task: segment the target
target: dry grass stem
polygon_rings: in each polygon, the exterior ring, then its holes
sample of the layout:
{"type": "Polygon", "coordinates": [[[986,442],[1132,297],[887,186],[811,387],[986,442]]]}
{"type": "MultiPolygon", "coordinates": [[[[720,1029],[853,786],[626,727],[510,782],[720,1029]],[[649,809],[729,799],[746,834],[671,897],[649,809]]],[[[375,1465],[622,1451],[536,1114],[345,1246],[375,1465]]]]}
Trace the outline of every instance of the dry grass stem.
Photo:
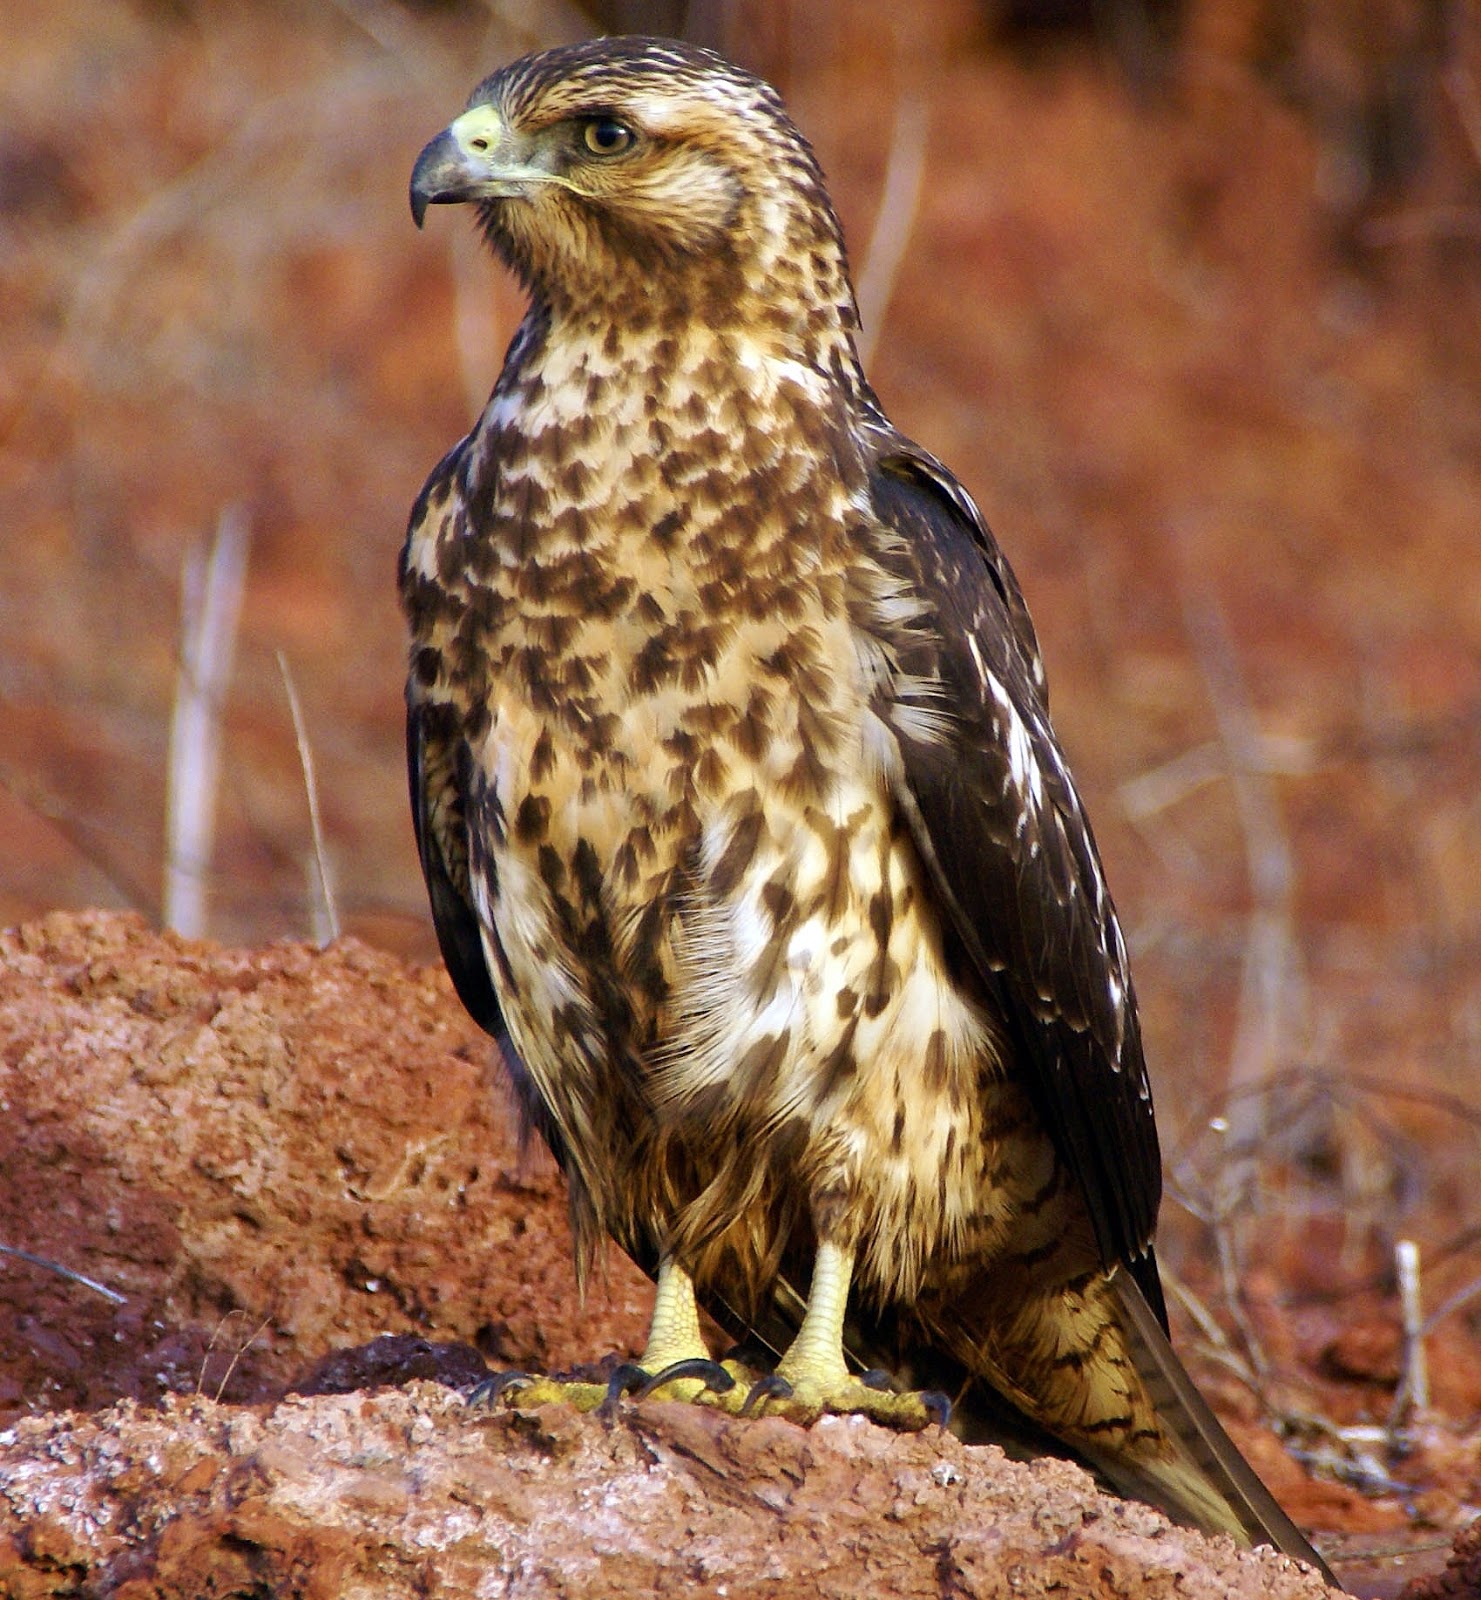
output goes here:
{"type": "Polygon", "coordinates": [[[1227,1336],[1210,1309],[1182,1278],[1163,1263],[1159,1262],[1160,1275],[1165,1289],[1184,1309],[1197,1326],[1201,1335],[1213,1349],[1223,1351],[1230,1349],[1227,1336]]]}
{"type": "Polygon", "coordinates": [[[1266,1406],[1266,1401],[1261,1376],[1252,1364],[1237,1352],[1209,1307],[1185,1282],[1164,1263],[1159,1264],[1164,1287],[1195,1323],[1205,1355],[1214,1363],[1228,1371],[1266,1406]]]}
{"type": "Polygon", "coordinates": [[[1422,1310],[1420,1252],[1415,1241],[1401,1239],[1395,1243],[1394,1255],[1403,1333],[1403,1349],[1400,1379],[1389,1418],[1390,1430],[1397,1430],[1410,1417],[1428,1410],[1430,1402],[1429,1381],[1424,1343],[1425,1327],[1422,1310]]]}
{"type": "Polygon", "coordinates": [[[1272,1367],[1255,1327],[1245,1308],[1243,1286],[1243,1265],[1226,1217],[1221,1216],[1215,1219],[1213,1230],[1221,1283],[1229,1316],[1234,1323],[1247,1358],[1261,1386],[1272,1367]]]}
{"type": "Polygon", "coordinates": [[[1117,793],[1124,814],[1135,824],[1143,823],[1170,809],[1228,774],[1226,752],[1216,739],[1193,747],[1173,758],[1120,784],[1117,793]]]}
{"type": "Polygon", "coordinates": [[[339,936],[340,928],[331,879],[319,804],[314,761],[300,702],[285,653],[278,649],[276,656],[291,714],[309,812],[313,847],[311,879],[314,934],[316,942],[323,947],[339,936]]]}
{"type": "Polygon", "coordinates": [[[167,783],[166,856],[162,916],[165,925],[186,936],[200,936],[205,928],[206,881],[213,847],[221,746],[221,710],[231,673],[245,580],[250,527],[244,508],[232,505],[222,512],[208,558],[194,551],[185,563],[182,604],[181,650],[172,718],[167,783]]]}
{"type": "Polygon", "coordinates": [[[928,119],[925,103],[915,94],[904,94],[897,103],[879,206],[857,280],[856,295],[861,324],[857,343],[861,360],[867,368],[876,352],[888,305],[906,252],[918,208],[926,156],[928,119]]]}
{"type": "Polygon", "coordinates": [[[209,1359],[226,1324],[234,1317],[245,1316],[246,1312],[240,1308],[234,1308],[225,1313],[216,1324],[203,1352],[200,1370],[197,1381],[196,1393],[204,1393],[206,1372],[209,1359]]]}
{"type": "MultiPolygon", "coordinates": [[[[218,1384],[215,1396],[216,1403],[221,1403],[228,1383],[243,1355],[267,1327],[272,1319],[265,1316],[245,1341],[238,1344],[218,1384]]],[[[205,1362],[203,1357],[202,1374],[202,1384],[204,1380],[205,1362]]]]}

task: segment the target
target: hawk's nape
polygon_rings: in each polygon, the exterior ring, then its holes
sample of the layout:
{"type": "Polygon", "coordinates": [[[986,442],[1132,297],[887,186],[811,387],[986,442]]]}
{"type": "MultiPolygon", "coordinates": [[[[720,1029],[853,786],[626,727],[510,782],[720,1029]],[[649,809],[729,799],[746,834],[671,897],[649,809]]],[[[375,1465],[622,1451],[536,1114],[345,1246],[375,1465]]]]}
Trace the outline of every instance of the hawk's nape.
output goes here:
{"type": "Polygon", "coordinates": [[[804,1417],[834,1408],[916,1426],[931,1413],[919,1390],[945,1389],[963,1435],[1068,1452],[1185,1522],[1317,1558],[1236,1452],[1170,1349],[1152,1240],[1161,1187],[1157,1140],[1126,951],[1087,818],[1049,720],[1043,663],[1016,579],[968,495],[936,460],[892,429],[860,372],[843,242],[815,158],[770,87],[710,53],[667,40],[608,39],[524,58],[490,77],[415,164],[411,209],[472,202],[492,247],[529,289],[530,306],[478,425],[436,468],[414,510],[400,572],[411,645],[407,741],[417,836],[442,949],[460,996],[488,1031],[501,1033],[523,1104],[565,1168],[580,1260],[608,1233],[659,1282],[643,1372],[732,1408],[746,1400],[703,1350],[696,1303],[770,1344],[780,1360],[749,1402],[804,1417]],[[859,1375],[883,1364],[913,1389],[883,1394],[859,1375]]]}

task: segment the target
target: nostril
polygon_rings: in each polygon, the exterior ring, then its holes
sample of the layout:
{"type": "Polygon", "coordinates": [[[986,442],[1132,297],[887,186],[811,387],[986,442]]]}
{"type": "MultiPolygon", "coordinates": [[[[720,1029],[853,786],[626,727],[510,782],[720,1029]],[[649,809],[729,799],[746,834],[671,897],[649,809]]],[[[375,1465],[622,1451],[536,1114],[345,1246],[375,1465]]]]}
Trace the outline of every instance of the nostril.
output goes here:
{"type": "Polygon", "coordinates": [[[488,140],[480,137],[470,141],[471,148],[480,152],[485,152],[489,146],[488,140]]]}

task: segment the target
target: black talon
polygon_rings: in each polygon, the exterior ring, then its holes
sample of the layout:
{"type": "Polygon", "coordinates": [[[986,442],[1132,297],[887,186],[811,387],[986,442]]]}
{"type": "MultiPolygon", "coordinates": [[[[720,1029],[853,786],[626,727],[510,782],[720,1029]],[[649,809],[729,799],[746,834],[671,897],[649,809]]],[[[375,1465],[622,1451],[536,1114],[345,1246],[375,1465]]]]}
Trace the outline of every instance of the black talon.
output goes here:
{"type": "Polygon", "coordinates": [[[604,1419],[610,1419],[615,1415],[623,1396],[642,1389],[649,1381],[649,1375],[644,1368],[633,1362],[624,1362],[617,1366],[608,1379],[606,1395],[596,1409],[596,1414],[604,1419]]]}
{"type": "Polygon", "coordinates": [[[859,1374],[859,1382],[869,1389],[882,1392],[898,1392],[893,1376],[888,1370],[880,1368],[871,1368],[859,1374]]]}
{"type": "Polygon", "coordinates": [[[936,1422],[943,1431],[948,1429],[953,1407],[950,1397],[942,1391],[937,1390],[919,1391],[918,1398],[923,1408],[931,1419],[936,1422]]]}
{"type": "Polygon", "coordinates": [[[793,1386],[783,1377],[776,1373],[772,1373],[758,1380],[750,1390],[739,1414],[743,1417],[749,1417],[755,1414],[755,1408],[763,1400],[769,1398],[788,1399],[794,1394],[793,1386]]]}
{"type": "Polygon", "coordinates": [[[735,1378],[718,1363],[706,1357],[690,1357],[673,1362],[654,1374],[632,1392],[634,1400],[641,1401],[669,1382],[684,1378],[698,1378],[702,1381],[706,1390],[719,1394],[727,1393],[735,1387],[735,1378]]]}
{"type": "Polygon", "coordinates": [[[509,1390],[528,1386],[535,1381],[533,1375],[519,1370],[513,1370],[493,1374],[475,1384],[465,1395],[465,1404],[470,1407],[491,1407],[509,1390]]]}

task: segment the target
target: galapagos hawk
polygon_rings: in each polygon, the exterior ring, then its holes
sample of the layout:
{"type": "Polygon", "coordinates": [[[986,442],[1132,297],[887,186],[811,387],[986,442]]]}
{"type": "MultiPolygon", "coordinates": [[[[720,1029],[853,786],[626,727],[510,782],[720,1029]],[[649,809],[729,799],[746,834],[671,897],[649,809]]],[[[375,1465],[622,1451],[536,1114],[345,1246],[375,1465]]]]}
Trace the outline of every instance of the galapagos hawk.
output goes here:
{"type": "Polygon", "coordinates": [[[781,1354],[747,1403],[800,1416],[856,1409],[907,1426],[930,1414],[919,1391],[945,1391],[962,1435],[1070,1453],[1181,1521],[1315,1558],[1202,1403],[1170,1347],[1152,1239],[1160,1194],[1159,1151],[1126,951],[1085,812],[1049,719],[1043,662],[1017,580],[969,495],[936,459],[891,426],[860,369],[844,245],[816,158],[771,87],[712,53],[667,39],[611,38],[528,56],[491,75],[416,161],[410,192],[417,224],[431,204],[472,203],[491,246],[528,290],[529,306],[478,424],[435,468],[412,512],[399,578],[411,635],[407,731],[412,809],[440,947],[463,1003],[504,1048],[522,1104],[565,1171],[580,1262],[608,1234],[658,1281],[644,1371],[676,1392],[739,1405],[701,1340],[697,1303],[781,1354]],[[884,1367],[912,1393],[877,1387],[884,1367]]]}

